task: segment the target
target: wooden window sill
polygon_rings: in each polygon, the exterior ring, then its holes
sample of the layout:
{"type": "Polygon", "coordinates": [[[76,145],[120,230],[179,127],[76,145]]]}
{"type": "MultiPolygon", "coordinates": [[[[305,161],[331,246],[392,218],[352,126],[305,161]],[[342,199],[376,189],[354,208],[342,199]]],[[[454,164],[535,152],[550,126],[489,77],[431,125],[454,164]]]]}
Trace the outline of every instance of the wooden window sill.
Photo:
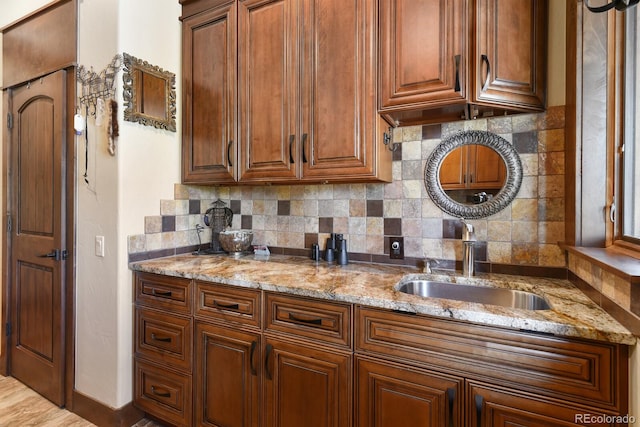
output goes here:
{"type": "Polygon", "coordinates": [[[628,281],[633,284],[640,283],[640,260],[632,255],[625,249],[615,246],[611,246],[606,248],[580,247],[561,245],[561,248],[577,256],[588,260],[597,265],[604,270],[614,274],[628,281]]]}

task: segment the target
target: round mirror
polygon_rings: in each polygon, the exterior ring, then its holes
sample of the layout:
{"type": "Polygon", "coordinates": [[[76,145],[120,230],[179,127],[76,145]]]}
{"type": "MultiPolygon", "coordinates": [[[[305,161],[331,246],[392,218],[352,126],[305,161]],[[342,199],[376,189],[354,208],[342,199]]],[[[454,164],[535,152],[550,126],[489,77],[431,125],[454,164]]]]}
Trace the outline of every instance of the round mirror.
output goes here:
{"type": "Polygon", "coordinates": [[[454,216],[470,219],[482,218],[495,214],[510,204],[519,190],[522,180],[522,166],[518,154],[510,143],[498,135],[484,131],[463,131],[443,140],[436,148],[428,159],[425,170],[425,183],[429,196],[442,210],[454,216]]]}

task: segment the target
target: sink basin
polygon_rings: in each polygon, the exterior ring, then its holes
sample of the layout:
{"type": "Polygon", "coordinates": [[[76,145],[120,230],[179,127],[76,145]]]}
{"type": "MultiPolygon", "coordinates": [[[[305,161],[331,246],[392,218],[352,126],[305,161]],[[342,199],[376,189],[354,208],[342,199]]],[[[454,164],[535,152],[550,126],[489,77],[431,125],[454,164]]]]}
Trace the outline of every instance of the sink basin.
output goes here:
{"type": "Polygon", "coordinates": [[[549,304],[544,298],[529,292],[507,289],[468,285],[426,280],[407,280],[396,285],[396,290],[403,293],[426,297],[446,299],[476,303],[487,304],[529,310],[546,310],[551,308],[549,304]]]}

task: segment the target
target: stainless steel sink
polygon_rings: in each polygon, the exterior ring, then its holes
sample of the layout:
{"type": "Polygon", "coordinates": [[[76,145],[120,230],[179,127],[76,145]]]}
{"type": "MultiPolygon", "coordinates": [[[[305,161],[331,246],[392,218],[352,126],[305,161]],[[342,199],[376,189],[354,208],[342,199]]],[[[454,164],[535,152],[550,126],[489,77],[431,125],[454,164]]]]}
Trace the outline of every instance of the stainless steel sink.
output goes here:
{"type": "Polygon", "coordinates": [[[426,297],[446,299],[469,302],[487,304],[529,310],[546,310],[551,309],[550,305],[544,298],[529,292],[508,289],[468,285],[426,280],[410,280],[406,281],[402,281],[396,285],[396,290],[403,293],[426,297]]]}

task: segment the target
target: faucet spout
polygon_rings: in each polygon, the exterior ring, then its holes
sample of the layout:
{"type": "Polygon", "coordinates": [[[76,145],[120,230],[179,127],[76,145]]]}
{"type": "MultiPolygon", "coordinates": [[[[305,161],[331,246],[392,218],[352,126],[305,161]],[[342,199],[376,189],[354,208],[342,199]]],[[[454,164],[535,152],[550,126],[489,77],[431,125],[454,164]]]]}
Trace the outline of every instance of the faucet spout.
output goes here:
{"type": "Polygon", "coordinates": [[[474,275],[475,253],[475,240],[474,229],[473,225],[465,221],[463,217],[461,219],[463,226],[462,234],[463,246],[463,275],[466,277],[470,277],[474,275]]]}

